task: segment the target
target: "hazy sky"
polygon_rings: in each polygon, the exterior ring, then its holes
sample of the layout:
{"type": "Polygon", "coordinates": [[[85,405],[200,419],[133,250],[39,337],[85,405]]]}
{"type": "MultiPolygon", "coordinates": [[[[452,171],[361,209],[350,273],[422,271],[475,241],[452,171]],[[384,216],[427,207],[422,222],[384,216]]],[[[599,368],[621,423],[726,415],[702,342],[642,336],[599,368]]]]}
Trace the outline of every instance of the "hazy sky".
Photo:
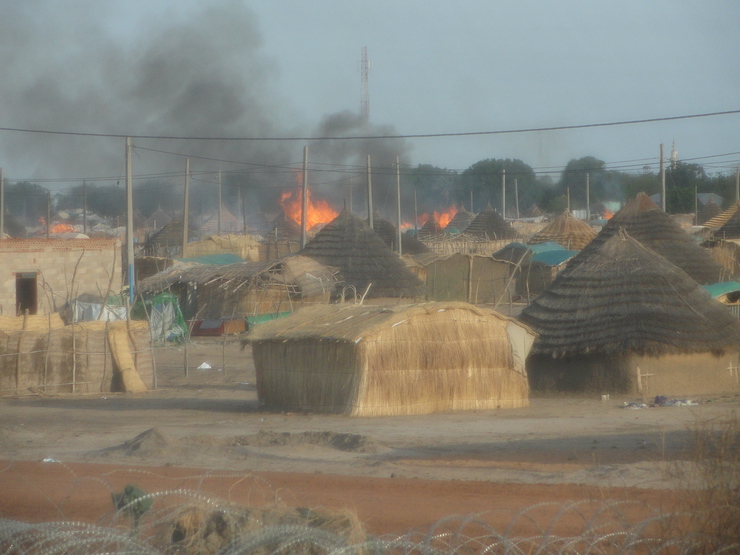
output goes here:
{"type": "MultiPolygon", "coordinates": [[[[0,85],[0,127],[115,134],[237,137],[454,133],[562,126],[740,110],[740,1],[528,1],[352,0],[260,1],[238,0],[68,0],[0,0],[0,58],[4,69],[0,85]],[[357,116],[361,98],[360,54],[366,45],[372,65],[369,81],[370,123],[365,125],[357,116]]],[[[426,163],[461,170],[484,158],[519,158],[537,169],[560,169],[572,158],[594,155],[615,167],[637,171],[644,163],[656,166],[660,142],[669,154],[673,140],[682,160],[740,152],[740,113],[697,119],[613,127],[507,135],[408,139],[401,141],[310,143],[311,161],[356,166],[367,151],[387,162],[397,153],[408,164],[426,163]]],[[[123,139],[71,137],[0,131],[0,161],[9,179],[118,176],[123,172],[123,139]]],[[[134,140],[142,148],[249,163],[283,165],[300,163],[305,142],[255,143],[134,140]]],[[[139,172],[180,172],[181,158],[138,149],[134,164],[139,172]]],[[[740,154],[706,159],[708,169],[730,171],[740,160],[740,154]]]]}

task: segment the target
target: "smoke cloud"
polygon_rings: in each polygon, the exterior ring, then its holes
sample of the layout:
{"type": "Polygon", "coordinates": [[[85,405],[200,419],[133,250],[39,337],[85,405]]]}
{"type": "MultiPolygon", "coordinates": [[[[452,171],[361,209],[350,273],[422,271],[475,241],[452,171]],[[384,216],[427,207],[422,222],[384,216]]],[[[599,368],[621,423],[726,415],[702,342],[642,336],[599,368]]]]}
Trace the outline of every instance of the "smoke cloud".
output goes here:
{"type": "MultiPolygon", "coordinates": [[[[188,16],[162,15],[159,20],[115,22],[122,4],[103,0],[69,3],[40,0],[29,2],[0,0],[3,16],[0,22],[0,56],[5,72],[0,82],[0,126],[15,128],[159,136],[252,137],[394,134],[392,127],[370,125],[357,114],[342,112],[324,117],[316,130],[280,96],[277,65],[263,50],[264,41],[254,14],[241,2],[230,0],[211,2],[188,16]]],[[[281,142],[135,139],[134,173],[139,181],[159,178],[181,185],[186,156],[201,157],[190,160],[196,186],[199,172],[225,170],[233,202],[237,188],[246,187],[250,203],[258,203],[261,208],[274,207],[279,190],[296,182],[289,167],[300,168],[303,143],[281,142]],[[177,153],[182,156],[153,152],[148,149],[177,153]]],[[[69,188],[84,178],[105,186],[104,177],[124,176],[124,139],[11,132],[0,132],[0,161],[9,180],[49,180],[49,187],[69,188]]],[[[310,144],[310,161],[327,170],[311,173],[311,181],[321,182],[320,193],[328,194],[342,185],[344,178],[363,169],[367,153],[378,167],[377,179],[378,195],[385,195],[396,155],[407,155],[401,139],[382,141],[315,141],[310,144]]],[[[199,181],[214,184],[215,176],[203,174],[199,181]]]]}

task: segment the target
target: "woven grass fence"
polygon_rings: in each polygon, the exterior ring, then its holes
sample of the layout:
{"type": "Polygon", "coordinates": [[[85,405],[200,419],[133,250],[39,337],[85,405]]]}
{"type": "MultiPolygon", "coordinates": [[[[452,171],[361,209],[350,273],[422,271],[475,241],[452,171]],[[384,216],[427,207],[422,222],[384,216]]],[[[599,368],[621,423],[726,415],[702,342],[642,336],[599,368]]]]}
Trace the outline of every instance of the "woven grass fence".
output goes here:
{"type": "Polygon", "coordinates": [[[25,318],[4,318],[0,323],[0,396],[15,395],[27,393],[86,393],[140,390],[155,387],[156,374],[153,350],[150,342],[147,322],[87,322],[65,326],[57,315],[47,316],[29,316],[25,318]]]}

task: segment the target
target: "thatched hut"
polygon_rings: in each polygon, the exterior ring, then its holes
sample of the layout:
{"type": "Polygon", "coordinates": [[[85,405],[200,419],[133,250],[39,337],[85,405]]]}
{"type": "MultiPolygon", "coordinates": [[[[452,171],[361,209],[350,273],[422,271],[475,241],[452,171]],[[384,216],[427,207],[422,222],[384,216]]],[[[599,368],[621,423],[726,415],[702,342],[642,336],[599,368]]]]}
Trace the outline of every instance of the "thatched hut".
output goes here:
{"type": "Polygon", "coordinates": [[[644,193],[640,193],[620,210],[607,222],[599,233],[568,265],[573,266],[587,261],[608,239],[617,234],[620,228],[625,230],[632,238],[661,255],[680,268],[701,284],[717,283],[725,277],[722,267],[716,262],[708,251],[700,246],[693,238],[678,226],[668,214],[664,212],[644,193]]]}
{"type": "Polygon", "coordinates": [[[592,240],[597,236],[597,232],[587,223],[579,219],[574,217],[570,211],[566,209],[563,213],[534,235],[529,242],[531,244],[538,244],[546,242],[555,242],[567,249],[572,250],[581,250],[592,240]]]}
{"type": "MultiPolygon", "coordinates": [[[[144,253],[146,256],[167,257],[178,257],[182,256],[183,228],[183,221],[180,217],[172,219],[154,234],[149,237],[144,246],[144,253]]],[[[188,238],[198,238],[198,227],[189,223],[188,228],[188,238]]]]}
{"type": "Polygon", "coordinates": [[[513,284],[509,278],[512,264],[479,254],[458,253],[444,254],[428,253],[411,257],[418,266],[423,267],[423,272],[417,271],[417,275],[423,275],[427,286],[427,301],[461,301],[473,304],[493,304],[509,297],[513,290],[513,284]]]}
{"type": "Polygon", "coordinates": [[[147,229],[155,231],[159,230],[171,221],[173,217],[165,212],[159,205],[156,210],[146,219],[143,225],[147,229]]]}
{"type": "Polygon", "coordinates": [[[736,201],[728,208],[719,214],[711,218],[702,224],[702,226],[710,230],[715,231],[721,228],[733,217],[740,211],[740,201],[736,201]]]}
{"type": "Polygon", "coordinates": [[[713,202],[709,202],[702,206],[699,210],[696,217],[695,225],[702,225],[722,213],[722,209],[717,203],[713,202]]]}
{"type": "Polygon", "coordinates": [[[486,209],[479,213],[470,225],[465,231],[465,234],[485,238],[488,240],[505,240],[514,239],[517,234],[516,230],[496,211],[489,204],[486,209]]]}
{"type": "Polygon", "coordinates": [[[473,213],[465,210],[464,204],[461,204],[461,209],[456,212],[454,216],[445,229],[446,233],[464,232],[470,225],[477,216],[473,213]]]}
{"type": "Polygon", "coordinates": [[[139,285],[139,292],[144,295],[155,295],[164,291],[169,291],[177,295],[185,318],[217,319],[248,318],[260,315],[290,312],[306,304],[319,303],[328,303],[336,284],[335,271],[307,257],[293,255],[284,257],[278,261],[256,262],[245,262],[222,265],[188,263],[172,266],[157,274],[141,281],[139,285]]]}
{"type": "Polygon", "coordinates": [[[445,231],[439,220],[438,216],[436,212],[432,212],[432,214],[428,218],[421,228],[419,229],[418,234],[421,237],[433,236],[441,234],[445,231]]]}
{"type": "Polygon", "coordinates": [[[288,317],[258,326],[247,336],[252,347],[257,375],[257,392],[261,403],[289,410],[340,413],[352,416],[371,416],[425,414],[437,411],[510,408],[528,406],[528,384],[523,364],[534,336],[528,328],[489,309],[478,308],[465,303],[425,303],[416,305],[374,306],[340,304],[305,308],[288,317]]]}
{"type": "Polygon", "coordinates": [[[522,312],[520,319],[538,333],[527,363],[531,388],[543,390],[580,390],[607,393],[625,392],[669,395],[706,393],[738,389],[737,375],[727,372],[728,367],[736,368],[740,349],[740,322],[684,271],[632,238],[622,230],[611,237],[578,266],[570,265],[560,273],[550,287],[522,312]]]}
{"type": "Polygon", "coordinates": [[[331,222],[318,232],[300,253],[328,266],[338,268],[345,285],[353,288],[358,296],[365,295],[367,299],[423,299],[426,291],[424,283],[408,269],[399,256],[388,248],[381,238],[369,227],[365,221],[353,215],[346,208],[331,222]]]}
{"type": "MultiPolygon", "coordinates": [[[[397,229],[395,225],[389,221],[380,217],[379,212],[376,210],[373,220],[373,229],[391,250],[397,251],[396,242],[397,244],[397,229]]],[[[401,234],[402,254],[415,255],[430,252],[430,249],[423,243],[417,239],[405,233],[401,234]]]]}

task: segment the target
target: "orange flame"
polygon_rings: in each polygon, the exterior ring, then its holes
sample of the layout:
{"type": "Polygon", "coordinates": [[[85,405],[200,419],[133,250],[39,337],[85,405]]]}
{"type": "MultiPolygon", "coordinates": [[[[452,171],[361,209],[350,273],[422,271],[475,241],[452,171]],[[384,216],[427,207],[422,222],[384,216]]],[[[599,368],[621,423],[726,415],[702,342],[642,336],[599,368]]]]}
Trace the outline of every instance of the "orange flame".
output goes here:
{"type": "Polygon", "coordinates": [[[611,211],[607,209],[605,209],[604,212],[604,219],[608,220],[612,218],[614,216],[614,212],[611,211]]]}
{"type": "Polygon", "coordinates": [[[68,224],[64,223],[53,224],[50,228],[50,233],[61,233],[74,232],[76,231],[74,227],[68,224]]]}
{"type": "Polygon", "coordinates": [[[458,209],[453,205],[448,208],[442,212],[435,212],[435,214],[439,223],[442,228],[446,228],[457,213],[458,209]]]}
{"type": "MultiPolygon", "coordinates": [[[[323,200],[312,200],[310,190],[307,190],[306,229],[309,230],[319,224],[326,224],[330,222],[338,216],[338,212],[331,207],[327,201],[323,200]]],[[[301,224],[302,200],[302,190],[295,191],[286,191],[281,193],[279,203],[286,215],[292,219],[299,225],[301,224]]]]}
{"type": "MultiPolygon", "coordinates": [[[[446,228],[459,210],[453,205],[444,210],[440,212],[434,211],[433,214],[437,220],[441,228],[446,228]]],[[[417,221],[418,225],[422,226],[428,221],[430,217],[428,213],[424,213],[418,216],[417,221]]]]}

